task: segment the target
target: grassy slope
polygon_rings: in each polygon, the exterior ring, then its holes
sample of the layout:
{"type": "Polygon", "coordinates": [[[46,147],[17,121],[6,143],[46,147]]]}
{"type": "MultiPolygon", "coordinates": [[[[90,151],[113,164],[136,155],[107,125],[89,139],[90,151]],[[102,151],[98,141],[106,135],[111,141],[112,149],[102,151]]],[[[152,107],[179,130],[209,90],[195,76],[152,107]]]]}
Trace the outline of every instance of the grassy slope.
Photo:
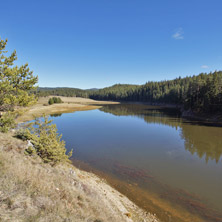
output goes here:
{"type": "Polygon", "coordinates": [[[112,188],[101,179],[94,175],[80,170],[71,165],[60,165],[56,167],[52,167],[47,164],[43,164],[41,160],[37,157],[28,157],[24,153],[27,143],[14,138],[10,135],[0,133],[0,139],[1,143],[0,148],[0,221],[16,222],[25,221],[48,221],[46,222],[55,221],[57,222],[62,221],[85,221],[89,222],[110,221],[150,221],[157,222],[154,216],[144,212],[128,199],[112,188]]]}

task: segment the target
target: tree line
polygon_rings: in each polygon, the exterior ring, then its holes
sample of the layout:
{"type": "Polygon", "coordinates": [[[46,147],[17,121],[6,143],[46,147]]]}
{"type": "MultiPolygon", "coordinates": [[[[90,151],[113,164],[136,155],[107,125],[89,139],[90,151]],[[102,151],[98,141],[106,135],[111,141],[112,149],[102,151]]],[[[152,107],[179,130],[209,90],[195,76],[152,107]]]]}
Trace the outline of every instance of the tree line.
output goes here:
{"type": "Polygon", "coordinates": [[[89,97],[88,90],[84,90],[76,88],[61,87],[55,88],[40,87],[33,93],[35,93],[40,97],[44,97],[52,95],[55,96],[75,97],[80,97],[87,98],[89,97]]]}
{"type": "Polygon", "coordinates": [[[101,89],[84,90],[75,88],[38,88],[37,93],[40,96],[50,96],[48,95],[61,96],[76,97],[91,98],[97,100],[126,101],[131,101],[146,102],[152,104],[170,104],[182,107],[186,110],[190,110],[199,113],[218,113],[222,111],[222,71],[214,71],[216,72],[202,73],[196,76],[192,76],[183,78],[180,77],[173,80],[166,80],[157,82],[153,81],[150,81],[143,85],[118,84],[101,89]]]}
{"type": "Polygon", "coordinates": [[[140,86],[134,85],[123,85],[119,84],[89,93],[89,97],[93,99],[102,100],[136,101],[147,102],[151,104],[169,104],[178,105],[182,107],[186,110],[191,110],[196,112],[213,113],[218,113],[222,111],[222,71],[216,71],[212,73],[202,73],[196,76],[182,78],[180,77],[173,80],[168,80],[157,82],[148,82],[145,84],[140,86]]]}

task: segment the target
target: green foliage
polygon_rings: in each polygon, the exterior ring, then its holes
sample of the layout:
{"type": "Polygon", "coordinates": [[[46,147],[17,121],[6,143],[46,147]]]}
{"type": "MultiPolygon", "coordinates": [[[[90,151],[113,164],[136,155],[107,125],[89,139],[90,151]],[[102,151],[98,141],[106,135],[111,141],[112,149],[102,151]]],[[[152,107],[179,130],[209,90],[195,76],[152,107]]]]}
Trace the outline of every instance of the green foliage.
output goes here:
{"type": "Polygon", "coordinates": [[[51,124],[52,121],[48,120],[49,119],[45,116],[43,122],[38,119],[32,124],[25,129],[23,130],[18,133],[18,137],[23,139],[24,140],[30,140],[33,145],[33,147],[31,146],[30,145],[26,151],[27,154],[32,154],[36,153],[38,155],[42,158],[44,162],[49,163],[53,165],[57,164],[61,162],[70,162],[69,157],[73,156],[72,155],[72,151],[67,155],[66,153],[65,142],[61,139],[62,135],[59,135],[55,124],[51,124]]]}
{"type": "Polygon", "coordinates": [[[54,101],[51,97],[48,101],[49,106],[50,105],[54,104],[54,101]]]}
{"type": "MultiPolygon", "coordinates": [[[[34,94],[30,92],[36,87],[33,86],[37,83],[38,79],[37,77],[33,76],[33,72],[28,69],[28,64],[23,65],[20,67],[14,66],[14,62],[17,58],[16,51],[14,51],[10,56],[6,56],[7,51],[5,50],[7,42],[7,40],[0,40],[0,111],[13,111],[16,106],[27,106],[33,104],[36,100],[34,94]]],[[[10,114],[0,117],[1,126],[0,127],[2,131],[9,129],[11,119],[12,115],[10,114]],[[6,126],[3,126],[5,122],[6,126]]]]}
{"type": "Polygon", "coordinates": [[[1,132],[5,133],[9,131],[9,129],[14,128],[15,128],[16,125],[15,120],[15,112],[9,112],[11,111],[7,112],[3,114],[2,115],[0,118],[0,132],[1,132]]]}
{"type": "Polygon", "coordinates": [[[60,97],[53,97],[48,100],[48,104],[51,105],[55,103],[63,103],[63,102],[60,97]]]}
{"type": "Polygon", "coordinates": [[[14,62],[17,58],[16,51],[14,51],[9,57],[5,56],[6,51],[5,50],[6,45],[8,40],[0,40],[0,109],[3,110],[13,109],[16,105],[22,106],[26,106],[34,102],[34,95],[28,92],[35,87],[32,87],[38,82],[38,78],[33,76],[33,72],[28,69],[28,64],[22,65],[21,67],[13,66],[14,62]]]}
{"type": "Polygon", "coordinates": [[[90,98],[101,100],[111,100],[128,101],[137,100],[136,96],[134,99],[134,95],[135,97],[137,90],[141,87],[138,85],[120,84],[115,84],[117,85],[112,85],[114,86],[104,88],[97,91],[94,91],[90,93],[90,98]]]}
{"type": "Polygon", "coordinates": [[[29,155],[33,155],[37,154],[36,151],[36,150],[33,146],[29,146],[25,151],[25,154],[29,155]]]}

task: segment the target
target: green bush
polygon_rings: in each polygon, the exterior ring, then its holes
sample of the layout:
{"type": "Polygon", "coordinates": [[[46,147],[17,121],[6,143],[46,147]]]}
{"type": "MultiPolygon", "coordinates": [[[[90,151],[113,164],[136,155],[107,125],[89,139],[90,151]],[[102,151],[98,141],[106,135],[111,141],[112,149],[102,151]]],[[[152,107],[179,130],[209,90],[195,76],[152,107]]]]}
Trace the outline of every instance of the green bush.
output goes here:
{"type": "Polygon", "coordinates": [[[3,114],[0,117],[0,131],[4,133],[8,132],[11,129],[16,127],[15,118],[15,113],[13,112],[7,112],[3,114]]]}
{"type": "Polygon", "coordinates": [[[49,106],[50,105],[54,104],[54,101],[51,97],[48,101],[49,106]]]}
{"type": "Polygon", "coordinates": [[[55,124],[51,124],[52,121],[48,120],[48,117],[44,117],[44,121],[40,121],[38,118],[35,122],[25,129],[19,132],[17,136],[22,139],[25,140],[30,140],[31,144],[33,144],[33,148],[29,146],[26,150],[26,153],[31,155],[36,153],[38,155],[42,158],[44,162],[49,163],[53,165],[55,165],[61,162],[70,162],[69,158],[72,156],[72,151],[68,153],[68,156],[66,153],[65,142],[61,139],[62,135],[58,135],[57,128],[55,124]]]}
{"type": "Polygon", "coordinates": [[[51,105],[55,103],[63,103],[63,102],[60,97],[53,97],[48,100],[48,104],[51,105]]]}

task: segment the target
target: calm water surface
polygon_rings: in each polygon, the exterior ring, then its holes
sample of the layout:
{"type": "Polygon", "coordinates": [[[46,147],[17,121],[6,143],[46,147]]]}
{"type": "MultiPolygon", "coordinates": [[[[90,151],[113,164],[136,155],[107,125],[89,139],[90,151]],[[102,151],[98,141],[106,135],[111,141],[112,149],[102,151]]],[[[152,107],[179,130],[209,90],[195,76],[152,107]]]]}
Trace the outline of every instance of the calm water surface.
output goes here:
{"type": "Polygon", "coordinates": [[[53,118],[66,143],[68,149],[73,148],[74,159],[83,161],[93,168],[98,170],[131,186],[133,188],[128,188],[134,199],[146,208],[146,203],[150,206],[163,208],[167,216],[159,215],[164,221],[190,221],[183,219],[184,215],[197,215],[196,221],[222,221],[222,161],[221,157],[222,153],[222,127],[212,126],[202,123],[182,119],[175,110],[143,105],[127,104],[121,105],[109,105],[97,110],[76,112],[59,116],[53,118]],[[145,194],[152,198],[146,201],[145,194]],[[139,196],[139,189],[143,195],[139,196]],[[181,213],[182,216],[177,216],[181,213]]]}

